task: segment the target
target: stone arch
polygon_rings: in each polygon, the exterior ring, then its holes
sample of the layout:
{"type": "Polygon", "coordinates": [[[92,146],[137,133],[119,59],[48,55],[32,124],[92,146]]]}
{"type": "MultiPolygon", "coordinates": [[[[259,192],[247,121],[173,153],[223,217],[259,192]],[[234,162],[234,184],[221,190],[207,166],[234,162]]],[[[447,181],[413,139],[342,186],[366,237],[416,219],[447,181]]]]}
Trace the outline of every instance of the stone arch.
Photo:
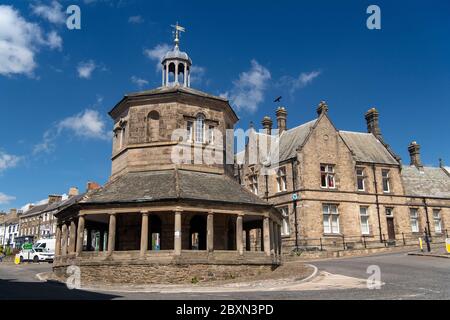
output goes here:
{"type": "Polygon", "coordinates": [[[196,215],[191,218],[189,226],[190,226],[189,233],[189,250],[206,250],[206,220],[205,216],[201,215],[196,215]]]}
{"type": "Polygon", "coordinates": [[[158,111],[154,110],[153,110],[148,114],[147,119],[147,133],[148,141],[152,142],[155,141],[159,141],[160,139],[160,115],[158,111]]]}

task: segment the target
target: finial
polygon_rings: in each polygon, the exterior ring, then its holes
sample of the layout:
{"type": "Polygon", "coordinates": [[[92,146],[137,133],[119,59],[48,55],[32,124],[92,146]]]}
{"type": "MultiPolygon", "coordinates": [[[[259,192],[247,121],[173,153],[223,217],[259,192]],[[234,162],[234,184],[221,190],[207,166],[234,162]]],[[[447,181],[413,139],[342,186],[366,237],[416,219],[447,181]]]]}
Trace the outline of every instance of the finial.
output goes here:
{"type": "Polygon", "coordinates": [[[442,158],[439,158],[439,167],[442,168],[444,167],[444,163],[442,158]]]}
{"type": "Polygon", "coordinates": [[[179,48],[179,42],[180,36],[179,32],[185,32],[185,28],[179,25],[177,21],[176,24],[177,25],[172,25],[170,26],[174,28],[174,33],[175,37],[174,41],[176,50],[177,49],[179,48]]]}

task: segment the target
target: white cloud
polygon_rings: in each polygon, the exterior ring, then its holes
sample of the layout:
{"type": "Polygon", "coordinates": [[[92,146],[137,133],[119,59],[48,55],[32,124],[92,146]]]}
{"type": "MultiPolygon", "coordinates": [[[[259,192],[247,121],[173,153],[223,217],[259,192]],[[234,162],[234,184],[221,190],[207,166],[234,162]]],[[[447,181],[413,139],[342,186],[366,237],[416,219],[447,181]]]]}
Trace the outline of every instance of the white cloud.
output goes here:
{"type": "Polygon", "coordinates": [[[0,151],[0,174],[3,170],[4,171],[7,169],[12,168],[17,166],[21,159],[21,157],[14,155],[8,154],[4,152],[0,151]]]}
{"type": "Polygon", "coordinates": [[[292,94],[297,90],[303,88],[309,84],[322,73],[319,69],[314,71],[308,72],[302,72],[297,78],[289,77],[291,76],[286,76],[282,77],[280,81],[280,85],[288,87],[291,94],[292,94]]]}
{"type": "Polygon", "coordinates": [[[141,15],[137,15],[135,16],[130,16],[128,20],[129,23],[136,24],[140,24],[144,22],[144,20],[141,15]]]}
{"type": "Polygon", "coordinates": [[[239,79],[233,81],[233,88],[228,92],[221,94],[221,96],[230,100],[231,104],[235,106],[239,110],[247,110],[251,112],[256,111],[257,107],[264,99],[264,92],[267,87],[268,83],[271,78],[271,75],[268,69],[261,65],[256,60],[252,60],[250,70],[243,72],[239,75],[239,79]]]}
{"type": "Polygon", "coordinates": [[[82,112],[78,114],[64,119],[57,124],[58,133],[64,130],[68,130],[72,131],[76,135],[82,137],[88,138],[103,139],[108,139],[110,138],[105,129],[106,125],[105,122],[100,115],[98,111],[90,109],[87,109],[82,112]]]}
{"type": "Polygon", "coordinates": [[[171,50],[171,47],[167,44],[159,44],[154,47],[155,48],[149,49],[144,49],[144,55],[148,57],[151,61],[152,60],[156,62],[156,71],[161,70],[161,63],[163,58],[167,52],[171,50]]]}
{"type": "Polygon", "coordinates": [[[1,192],[0,193],[0,204],[7,204],[11,201],[15,200],[16,198],[17,197],[7,195],[1,192]]]}
{"type": "Polygon", "coordinates": [[[52,130],[48,130],[43,134],[43,139],[41,143],[35,145],[33,149],[33,155],[35,155],[43,152],[47,153],[51,153],[53,151],[55,147],[54,140],[56,137],[52,130]]]}
{"type": "Polygon", "coordinates": [[[58,34],[56,31],[51,31],[48,35],[47,41],[48,45],[51,49],[57,49],[61,50],[62,48],[62,39],[58,34]]]}
{"type": "Polygon", "coordinates": [[[205,74],[206,72],[206,68],[199,66],[192,65],[191,68],[190,72],[191,72],[190,78],[190,82],[193,84],[198,84],[202,82],[205,74]]]}
{"type": "Polygon", "coordinates": [[[54,24],[64,24],[66,20],[66,16],[63,10],[63,8],[61,4],[60,5],[57,1],[53,1],[52,0],[51,5],[40,4],[34,5],[32,3],[31,7],[32,11],[34,14],[43,18],[54,24]]]}
{"type": "Polygon", "coordinates": [[[93,60],[89,60],[89,61],[79,63],[77,68],[78,76],[83,79],[90,79],[93,71],[95,70],[97,66],[93,60]]]}
{"type": "Polygon", "coordinates": [[[132,76],[131,79],[132,83],[133,83],[139,87],[140,88],[141,88],[149,84],[149,82],[147,80],[139,78],[135,76],[132,76]]]}
{"type": "Polygon", "coordinates": [[[37,65],[35,59],[35,55],[42,46],[47,46],[53,49],[60,48],[62,44],[62,40],[58,38],[56,33],[50,33],[47,40],[43,35],[43,32],[39,25],[28,22],[20,15],[19,11],[15,10],[12,6],[0,5],[0,75],[9,76],[15,74],[25,74],[31,76],[37,65]]]}

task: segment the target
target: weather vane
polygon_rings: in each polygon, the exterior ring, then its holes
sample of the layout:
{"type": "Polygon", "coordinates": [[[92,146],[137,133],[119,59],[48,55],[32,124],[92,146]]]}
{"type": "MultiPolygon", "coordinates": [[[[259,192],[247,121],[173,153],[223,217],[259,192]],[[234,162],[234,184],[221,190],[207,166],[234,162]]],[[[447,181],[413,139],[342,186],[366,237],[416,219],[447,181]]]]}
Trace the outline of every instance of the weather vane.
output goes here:
{"type": "Polygon", "coordinates": [[[173,30],[175,37],[174,41],[175,43],[175,47],[178,48],[179,46],[180,32],[185,32],[185,28],[179,25],[177,21],[176,24],[177,25],[172,25],[170,26],[174,28],[174,32],[173,30]]]}

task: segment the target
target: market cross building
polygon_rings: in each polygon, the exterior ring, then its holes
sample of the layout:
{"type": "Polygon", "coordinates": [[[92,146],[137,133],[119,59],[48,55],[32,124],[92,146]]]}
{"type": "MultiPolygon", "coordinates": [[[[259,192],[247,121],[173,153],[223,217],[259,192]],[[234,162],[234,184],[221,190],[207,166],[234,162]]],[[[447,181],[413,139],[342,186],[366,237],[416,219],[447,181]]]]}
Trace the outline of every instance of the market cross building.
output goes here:
{"type": "Polygon", "coordinates": [[[53,268],[56,274],[63,274],[68,266],[75,265],[81,268],[82,282],[128,282],[151,283],[186,282],[250,275],[272,270],[279,265],[281,253],[281,212],[273,206],[244,188],[233,177],[233,163],[197,163],[194,159],[195,150],[203,151],[213,148],[220,158],[225,158],[225,151],[230,147],[226,139],[218,139],[212,132],[217,132],[224,136],[227,129],[233,129],[238,118],[226,99],[198,91],[190,88],[190,73],[192,62],[188,54],[179,50],[179,26],[176,27],[175,47],[166,54],[162,61],[162,86],[156,89],[126,95],[109,113],[114,122],[112,169],[110,180],[105,186],[87,195],[80,201],[56,214],[58,220],[56,232],[56,255],[53,268]],[[173,151],[181,145],[193,151],[191,158],[181,163],[173,162],[173,151]],[[186,140],[173,140],[172,135],[176,129],[183,129],[187,134],[186,140]],[[251,234],[260,236],[258,247],[251,246],[251,234]]]}

